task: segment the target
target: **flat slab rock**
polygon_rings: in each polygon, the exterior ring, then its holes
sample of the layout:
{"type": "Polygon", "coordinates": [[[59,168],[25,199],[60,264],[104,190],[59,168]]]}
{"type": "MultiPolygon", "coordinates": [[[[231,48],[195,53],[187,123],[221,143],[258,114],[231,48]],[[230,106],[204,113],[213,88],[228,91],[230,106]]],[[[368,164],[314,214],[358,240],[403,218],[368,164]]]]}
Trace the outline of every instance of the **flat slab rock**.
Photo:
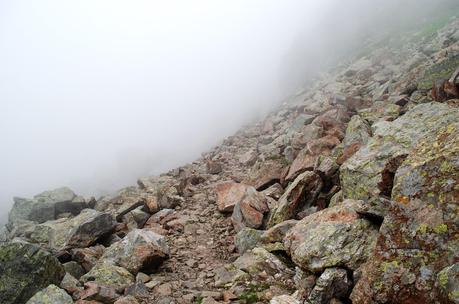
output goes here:
{"type": "Polygon", "coordinates": [[[113,230],[115,223],[114,219],[110,214],[101,212],[91,209],[84,209],[80,214],[72,218],[65,218],[46,222],[36,226],[33,233],[31,235],[31,239],[39,243],[45,243],[51,248],[57,250],[68,248],[82,248],[90,246],[99,238],[113,230]]]}

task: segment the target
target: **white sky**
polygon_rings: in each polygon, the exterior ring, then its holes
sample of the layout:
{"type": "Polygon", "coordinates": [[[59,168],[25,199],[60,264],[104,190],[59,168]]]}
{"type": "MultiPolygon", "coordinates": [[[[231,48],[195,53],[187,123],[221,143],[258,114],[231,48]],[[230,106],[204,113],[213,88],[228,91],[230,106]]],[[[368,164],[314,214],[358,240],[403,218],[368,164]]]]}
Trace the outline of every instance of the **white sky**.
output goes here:
{"type": "MultiPolygon", "coordinates": [[[[12,196],[29,196],[44,190],[66,185],[83,194],[93,194],[134,184],[137,177],[151,173],[159,173],[194,159],[246,123],[262,116],[303,80],[288,74],[294,61],[317,62],[322,51],[317,45],[328,45],[328,54],[333,54],[332,44],[300,43],[305,50],[292,49],[302,37],[314,37],[328,41],[345,28],[354,30],[361,20],[369,16],[349,5],[338,7],[346,1],[268,0],[166,0],[132,1],[84,0],[75,1],[59,0],[0,0],[0,220],[10,207],[12,196]],[[308,51],[315,56],[302,56],[302,51],[308,51]],[[285,57],[292,53],[300,56],[294,59],[285,57]]],[[[384,1],[351,0],[357,7],[372,7],[373,3],[388,3],[384,1]]],[[[291,75],[301,75],[301,70],[292,71],[291,75]]],[[[300,68],[306,71],[308,64],[303,64],[300,68]]]]}

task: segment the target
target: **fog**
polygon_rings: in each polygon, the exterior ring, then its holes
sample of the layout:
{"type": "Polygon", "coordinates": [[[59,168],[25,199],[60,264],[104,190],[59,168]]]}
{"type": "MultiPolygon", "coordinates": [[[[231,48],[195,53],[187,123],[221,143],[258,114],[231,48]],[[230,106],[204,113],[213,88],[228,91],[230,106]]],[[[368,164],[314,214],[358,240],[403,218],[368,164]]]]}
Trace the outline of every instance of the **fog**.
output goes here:
{"type": "Polygon", "coordinates": [[[135,183],[138,176],[160,173],[195,159],[245,124],[259,119],[316,75],[357,47],[368,37],[428,15],[449,1],[354,0],[346,1],[267,0],[119,1],[92,0],[66,1],[0,0],[0,223],[11,206],[13,196],[31,196],[41,191],[67,185],[80,195],[100,195],[135,183]]]}

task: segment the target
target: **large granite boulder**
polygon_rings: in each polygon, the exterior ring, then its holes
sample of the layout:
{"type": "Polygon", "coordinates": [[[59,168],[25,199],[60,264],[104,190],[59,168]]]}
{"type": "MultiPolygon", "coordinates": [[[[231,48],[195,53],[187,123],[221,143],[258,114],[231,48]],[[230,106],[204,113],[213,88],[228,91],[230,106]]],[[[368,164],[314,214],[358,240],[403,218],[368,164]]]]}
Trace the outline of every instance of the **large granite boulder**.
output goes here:
{"type": "Polygon", "coordinates": [[[371,224],[368,220],[361,217],[357,212],[363,202],[350,200],[346,200],[337,206],[325,209],[309,216],[298,222],[288,233],[284,239],[284,245],[287,251],[291,256],[294,263],[305,270],[316,273],[320,273],[327,268],[334,267],[345,267],[350,270],[355,270],[366,261],[375,245],[378,233],[378,229],[371,224]]]}
{"type": "Polygon", "coordinates": [[[296,214],[306,207],[310,207],[314,202],[322,187],[323,183],[319,175],[310,171],[306,171],[298,176],[288,187],[280,198],[276,206],[271,211],[269,220],[267,226],[271,227],[284,221],[295,218],[296,214]]]}
{"type": "Polygon", "coordinates": [[[35,245],[23,242],[16,242],[14,243],[7,243],[0,246],[0,303],[5,304],[20,304],[24,303],[37,292],[51,284],[59,285],[59,284],[65,273],[64,269],[57,259],[47,252],[35,245]]]}
{"type": "Polygon", "coordinates": [[[392,189],[393,177],[398,167],[413,148],[421,139],[431,136],[442,128],[459,119],[459,109],[451,108],[444,104],[434,102],[416,106],[404,115],[392,122],[383,121],[373,125],[373,136],[369,142],[343,164],[340,169],[340,178],[344,198],[367,200],[372,197],[383,196],[390,198],[392,189]]]}
{"type": "Polygon", "coordinates": [[[11,224],[20,219],[34,221],[40,223],[47,221],[56,219],[59,214],[68,213],[75,215],[79,214],[83,209],[87,207],[85,200],[81,197],[76,195],[72,190],[66,187],[62,187],[60,188],[48,191],[35,195],[33,199],[20,198],[18,197],[13,198],[14,204],[9,214],[9,223],[11,224]]]}
{"type": "Polygon", "coordinates": [[[34,196],[34,199],[40,202],[54,204],[56,216],[63,213],[70,213],[76,215],[80,213],[83,209],[87,208],[87,204],[83,197],[76,195],[72,190],[67,187],[62,187],[52,190],[43,192],[39,194],[34,196]]]}
{"type": "Polygon", "coordinates": [[[456,281],[447,269],[459,261],[459,125],[457,121],[435,130],[435,137],[430,134],[419,143],[399,167],[395,175],[392,197],[393,203],[384,220],[375,251],[363,269],[363,274],[353,291],[351,296],[353,303],[456,303],[454,293],[457,288],[453,286],[456,281]]]}
{"type": "Polygon", "coordinates": [[[459,65],[459,54],[453,54],[442,61],[432,66],[425,70],[423,74],[418,80],[417,84],[417,88],[422,91],[426,91],[430,90],[433,86],[434,82],[441,80],[450,79],[451,75],[456,69],[459,65]]]}
{"type": "Polygon", "coordinates": [[[87,247],[91,245],[102,236],[112,231],[116,223],[110,214],[101,212],[91,209],[85,209],[77,216],[69,219],[65,218],[46,222],[36,226],[34,232],[30,235],[30,239],[35,242],[44,243],[51,248],[57,250],[68,248],[80,248],[87,247]]]}
{"type": "Polygon", "coordinates": [[[60,288],[55,285],[51,284],[51,285],[35,294],[33,297],[28,300],[26,304],[72,304],[74,303],[71,296],[65,292],[66,291],[60,288]]]}
{"type": "Polygon", "coordinates": [[[169,251],[164,236],[159,235],[151,231],[147,230],[134,229],[125,236],[122,240],[115,243],[108,248],[106,250],[101,259],[107,262],[111,262],[128,270],[132,273],[135,274],[141,270],[144,272],[150,272],[156,269],[165,258],[167,258],[169,251]]]}

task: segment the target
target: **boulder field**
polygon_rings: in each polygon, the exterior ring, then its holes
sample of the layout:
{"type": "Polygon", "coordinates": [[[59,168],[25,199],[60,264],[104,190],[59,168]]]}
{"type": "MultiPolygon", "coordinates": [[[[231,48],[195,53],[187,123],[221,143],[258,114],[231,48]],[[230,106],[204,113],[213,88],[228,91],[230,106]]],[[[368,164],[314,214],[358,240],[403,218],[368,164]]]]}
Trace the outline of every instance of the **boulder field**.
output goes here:
{"type": "Polygon", "coordinates": [[[406,38],[402,44],[371,45],[371,52],[342,65],[285,102],[261,121],[245,127],[194,162],[160,175],[138,178],[138,186],[131,186],[100,198],[83,198],[66,187],[46,191],[31,198],[15,198],[7,224],[0,228],[0,304],[82,304],[201,303],[344,304],[397,303],[404,304],[459,304],[459,19],[455,18],[434,35],[421,39],[406,38]]]}

